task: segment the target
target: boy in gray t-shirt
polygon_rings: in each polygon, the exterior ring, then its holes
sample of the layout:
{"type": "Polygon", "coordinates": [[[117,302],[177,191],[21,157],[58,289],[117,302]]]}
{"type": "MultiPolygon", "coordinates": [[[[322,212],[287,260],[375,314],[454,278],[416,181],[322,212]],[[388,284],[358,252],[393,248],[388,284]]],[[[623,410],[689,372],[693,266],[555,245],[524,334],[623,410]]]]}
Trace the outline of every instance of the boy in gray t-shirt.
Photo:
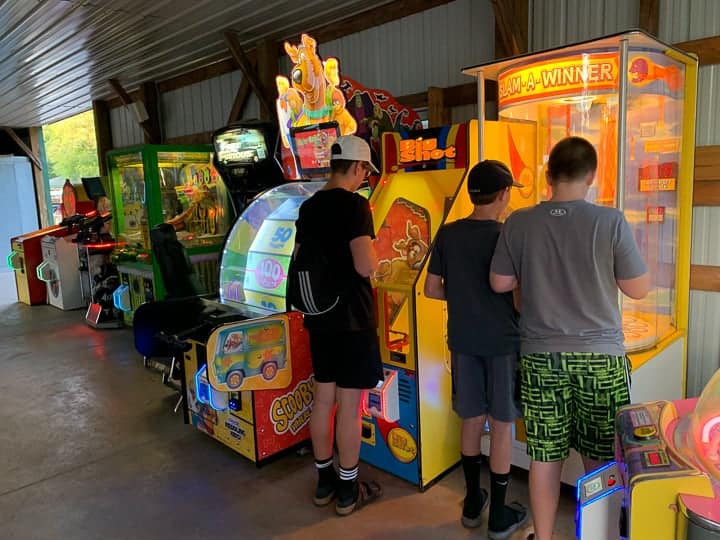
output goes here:
{"type": "Polygon", "coordinates": [[[569,137],[560,141],[550,152],[546,177],[553,194],[550,200],[512,214],[503,227],[491,265],[490,284],[496,292],[511,291],[519,285],[522,290],[520,327],[521,341],[521,398],[527,433],[527,450],[530,457],[530,499],[535,529],[533,540],[551,540],[559,496],[562,465],[572,446],[581,454],[587,472],[614,458],[614,418],[619,407],[629,403],[629,378],[618,299],[618,288],[631,298],[643,298],[649,291],[650,279],[627,222],[617,209],[598,206],[584,201],[597,169],[597,155],[591,143],[579,137],[569,137]]]}

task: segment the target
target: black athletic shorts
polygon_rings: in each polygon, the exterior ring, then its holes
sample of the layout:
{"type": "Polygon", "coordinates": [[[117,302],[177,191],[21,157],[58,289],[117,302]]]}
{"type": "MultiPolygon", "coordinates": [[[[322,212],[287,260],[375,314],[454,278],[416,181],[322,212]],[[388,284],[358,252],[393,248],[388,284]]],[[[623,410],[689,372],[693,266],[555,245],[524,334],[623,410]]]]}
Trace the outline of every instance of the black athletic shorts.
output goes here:
{"type": "Polygon", "coordinates": [[[377,334],[375,329],[363,331],[325,332],[310,331],[310,345],[315,381],[323,383],[336,383],[337,387],[345,388],[368,389],[373,388],[384,378],[377,334]]]}

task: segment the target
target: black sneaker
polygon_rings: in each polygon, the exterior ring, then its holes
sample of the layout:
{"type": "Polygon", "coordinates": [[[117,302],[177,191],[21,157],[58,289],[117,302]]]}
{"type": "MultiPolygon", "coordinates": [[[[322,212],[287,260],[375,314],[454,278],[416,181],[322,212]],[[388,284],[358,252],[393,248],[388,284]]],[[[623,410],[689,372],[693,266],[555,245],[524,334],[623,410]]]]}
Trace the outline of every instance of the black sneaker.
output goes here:
{"type": "Polygon", "coordinates": [[[313,498],[313,503],[317,506],[321,507],[330,504],[335,498],[337,481],[336,478],[333,482],[319,481],[313,498]]]}
{"type": "Polygon", "coordinates": [[[527,522],[529,516],[526,508],[518,502],[512,502],[505,507],[506,520],[507,520],[504,528],[497,530],[493,529],[488,526],[488,536],[489,540],[507,540],[510,536],[527,522]]]}
{"type": "Polygon", "coordinates": [[[482,522],[481,515],[489,500],[488,493],[484,488],[480,488],[478,494],[473,497],[466,496],[463,503],[463,512],[461,521],[463,526],[467,528],[478,528],[482,522]]]}

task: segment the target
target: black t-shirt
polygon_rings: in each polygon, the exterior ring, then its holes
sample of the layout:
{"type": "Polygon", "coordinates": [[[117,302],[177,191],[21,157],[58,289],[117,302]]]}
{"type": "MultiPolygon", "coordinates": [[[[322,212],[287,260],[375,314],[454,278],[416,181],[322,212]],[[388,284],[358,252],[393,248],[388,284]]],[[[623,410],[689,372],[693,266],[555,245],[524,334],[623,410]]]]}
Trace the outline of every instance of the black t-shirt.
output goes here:
{"type": "Polygon", "coordinates": [[[296,223],[296,242],[301,245],[310,239],[321,242],[332,261],[342,284],[340,303],[326,314],[308,316],[304,316],[305,327],[314,331],[356,331],[376,328],[376,312],[370,280],[358,274],[354,267],[350,246],[350,242],[354,239],[363,236],[375,237],[372,217],[368,201],[360,195],[340,188],[317,191],[301,205],[296,223]]]}
{"type": "Polygon", "coordinates": [[[519,332],[517,315],[513,304],[512,293],[497,294],[491,289],[489,281],[490,265],[502,226],[498,221],[462,219],[440,227],[429,261],[428,272],[443,277],[448,310],[448,345],[450,349],[462,353],[490,356],[510,354],[519,350],[519,332]]]}

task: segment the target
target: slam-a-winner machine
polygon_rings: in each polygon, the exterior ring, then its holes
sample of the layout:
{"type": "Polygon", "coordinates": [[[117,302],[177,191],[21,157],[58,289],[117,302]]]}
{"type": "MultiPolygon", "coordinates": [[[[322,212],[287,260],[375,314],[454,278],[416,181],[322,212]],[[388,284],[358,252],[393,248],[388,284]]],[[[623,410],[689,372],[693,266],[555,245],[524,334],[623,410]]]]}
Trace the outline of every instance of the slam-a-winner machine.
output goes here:
{"type": "MultiPolygon", "coordinates": [[[[625,214],[652,278],[652,291],[643,300],[620,299],[626,348],[633,367],[631,396],[634,403],[660,399],[675,400],[685,397],[694,142],[694,122],[697,68],[697,59],[638,30],[463,70],[478,79],[480,117],[484,117],[484,81],[495,80],[498,84],[498,121],[481,123],[481,158],[502,159],[525,188],[514,191],[510,210],[547,200],[548,188],[544,180],[547,158],[554,144],[564,137],[574,135],[588,139],[597,149],[599,161],[595,182],[587,197],[594,204],[616,207],[625,214]]],[[[524,431],[519,423],[513,448],[513,464],[527,468],[524,431]]],[[[574,451],[563,471],[563,482],[574,485],[583,468],[574,451]]]]}

